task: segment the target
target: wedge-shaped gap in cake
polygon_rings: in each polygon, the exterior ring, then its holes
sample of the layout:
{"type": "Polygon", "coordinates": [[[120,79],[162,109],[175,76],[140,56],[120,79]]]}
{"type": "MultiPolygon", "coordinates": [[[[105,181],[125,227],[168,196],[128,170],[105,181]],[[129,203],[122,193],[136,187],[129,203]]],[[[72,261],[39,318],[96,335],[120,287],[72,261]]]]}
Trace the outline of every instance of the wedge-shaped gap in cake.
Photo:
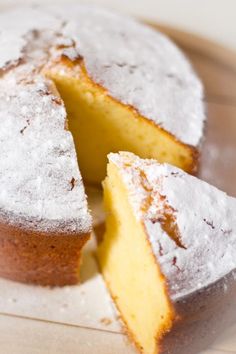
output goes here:
{"type": "Polygon", "coordinates": [[[134,153],[143,158],[154,158],[161,162],[167,162],[180,167],[189,172],[194,172],[196,167],[197,155],[197,149],[182,143],[169,133],[149,119],[142,116],[135,108],[124,104],[112,97],[109,92],[92,80],[88,74],[82,58],[80,57],[73,61],[64,55],[54,60],[50,61],[44,69],[44,73],[53,80],[65,104],[68,116],[68,126],[73,135],[77,153],[81,173],[85,181],[95,184],[99,183],[105,178],[107,159],[108,152],[129,151],[134,153]]]}

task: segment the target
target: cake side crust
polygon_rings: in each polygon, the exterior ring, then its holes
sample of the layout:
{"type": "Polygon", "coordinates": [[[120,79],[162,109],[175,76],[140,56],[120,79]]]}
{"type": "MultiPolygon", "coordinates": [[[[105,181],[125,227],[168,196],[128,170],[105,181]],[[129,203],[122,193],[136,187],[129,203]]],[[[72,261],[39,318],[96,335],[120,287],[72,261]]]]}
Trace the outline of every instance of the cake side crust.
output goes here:
{"type": "Polygon", "coordinates": [[[46,286],[60,286],[77,284],[79,281],[79,266],[81,262],[81,252],[84,245],[90,237],[90,233],[61,234],[24,229],[9,225],[4,224],[0,224],[0,276],[9,279],[26,283],[36,284],[46,286]]]}

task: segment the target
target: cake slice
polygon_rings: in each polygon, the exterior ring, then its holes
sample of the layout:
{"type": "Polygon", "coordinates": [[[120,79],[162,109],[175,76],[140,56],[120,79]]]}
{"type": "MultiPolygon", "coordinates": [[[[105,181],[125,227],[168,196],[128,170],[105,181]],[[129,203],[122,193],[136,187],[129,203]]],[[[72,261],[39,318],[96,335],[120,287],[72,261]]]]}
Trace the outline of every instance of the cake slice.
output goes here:
{"type": "Polygon", "coordinates": [[[192,354],[197,353],[208,345],[221,331],[229,323],[236,317],[235,313],[236,301],[235,297],[236,285],[235,279],[236,257],[236,200],[204,182],[168,164],[159,164],[153,160],[143,160],[130,153],[109,154],[107,176],[104,182],[104,198],[107,217],[105,235],[98,252],[100,267],[111,294],[124,322],[127,332],[142,353],[149,354],[165,353],[176,354],[192,354]]]}
{"type": "Polygon", "coordinates": [[[82,248],[90,236],[92,224],[84,188],[79,170],[72,136],[66,127],[66,113],[63,103],[58,94],[53,83],[39,76],[28,77],[29,82],[20,81],[19,76],[9,73],[4,80],[0,80],[0,113],[1,123],[0,136],[1,148],[0,171],[0,276],[23,282],[54,286],[58,285],[75,284],[79,279],[79,267],[82,248]]]}

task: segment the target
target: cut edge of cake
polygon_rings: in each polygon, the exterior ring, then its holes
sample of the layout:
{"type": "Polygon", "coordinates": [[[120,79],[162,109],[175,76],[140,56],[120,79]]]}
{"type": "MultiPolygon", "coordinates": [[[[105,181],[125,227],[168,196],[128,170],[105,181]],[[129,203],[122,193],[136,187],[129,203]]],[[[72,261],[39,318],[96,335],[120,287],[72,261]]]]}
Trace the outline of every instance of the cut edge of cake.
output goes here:
{"type": "Polygon", "coordinates": [[[129,203],[128,196],[129,192],[122,180],[117,167],[112,162],[111,154],[108,166],[108,174],[103,184],[104,190],[104,200],[106,216],[106,230],[104,238],[98,249],[98,258],[101,271],[108,288],[124,323],[126,333],[142,353],[149,354],[155,354],[161,352],[162,340],[171,329],[177,317],[168,292],[168,284],[153,253],[149,238],[144,224],[136,218],[129,203]],[[142,277],[142,283],[140,283],[139,277],[142,277]]]}

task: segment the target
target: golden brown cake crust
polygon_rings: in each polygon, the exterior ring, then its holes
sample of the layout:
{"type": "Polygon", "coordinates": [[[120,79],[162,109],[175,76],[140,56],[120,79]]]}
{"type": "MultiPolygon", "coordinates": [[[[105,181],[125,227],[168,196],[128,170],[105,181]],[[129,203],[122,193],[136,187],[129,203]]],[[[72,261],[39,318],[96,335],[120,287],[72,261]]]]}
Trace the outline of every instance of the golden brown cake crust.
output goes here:
{"type": "Polygon", "coordinates": [[[81,256],[81,250],[83,246],[89,238],[90,233],[80,234],[60,234],[34,231],[0,223],[0,276],[5,278],[26,283],[31,283],[43,285],[57,286],[70,285],[78,283],[79,277],[78,267],[81,256]]]}

